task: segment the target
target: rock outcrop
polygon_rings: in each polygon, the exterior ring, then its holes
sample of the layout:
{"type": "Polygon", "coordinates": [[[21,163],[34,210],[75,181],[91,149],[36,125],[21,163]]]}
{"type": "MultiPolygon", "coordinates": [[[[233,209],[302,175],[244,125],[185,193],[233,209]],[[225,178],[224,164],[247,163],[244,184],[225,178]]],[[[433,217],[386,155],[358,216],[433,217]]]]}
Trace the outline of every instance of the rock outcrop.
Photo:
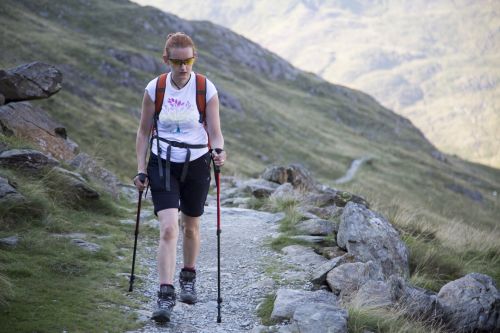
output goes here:
{"type": "Polygon", "coordinates": [[[62,74],[58,69],[53,66],[39,62],[35,62],[26,64],[7,70],[0,70],[0,92],[4,97],[5,103],[37,99],[47,98],[57,92],[61,89],[62,74]]]}
{"type": "Polygon", "coordinates": [[[37,146],[46,154],[59,160],[69,161],[75,157],[79,150],[78,145],[68,138],[65,127],[52,119],[48,115],[44,110],[27,102],[19,102],[17,103],[10,103],[0,107],[0,127],[3,133],[7,135],[13,135],[28,140],[37,146]]]}

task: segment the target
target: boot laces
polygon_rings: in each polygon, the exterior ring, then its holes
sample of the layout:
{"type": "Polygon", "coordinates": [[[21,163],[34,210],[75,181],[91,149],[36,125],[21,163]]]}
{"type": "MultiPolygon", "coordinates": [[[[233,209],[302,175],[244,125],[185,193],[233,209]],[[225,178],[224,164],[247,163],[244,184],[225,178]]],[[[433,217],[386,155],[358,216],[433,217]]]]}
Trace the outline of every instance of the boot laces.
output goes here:
{"type": "Polygon", "coordinates": [[[164,309],[169,309],[175,306],[175,299],[173,295],[159,294],[158,303],[159,308],[164,309]]]}
{"type": "Polygon", "coordinates": [[[182,283],[182,287],[186,292],[193,293],[195,292],[195,280],[184,280],[183,278],[182,283]]]}

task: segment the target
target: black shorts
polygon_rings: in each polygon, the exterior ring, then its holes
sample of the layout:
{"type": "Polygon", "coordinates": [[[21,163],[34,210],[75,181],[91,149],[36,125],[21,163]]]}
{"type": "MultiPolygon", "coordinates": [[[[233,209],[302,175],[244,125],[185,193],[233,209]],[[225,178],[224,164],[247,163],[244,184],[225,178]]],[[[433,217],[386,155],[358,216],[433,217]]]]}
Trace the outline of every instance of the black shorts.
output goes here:
{"type": "MultiPolygon", "coordinates": [[[[209,152],[194,160],[189,162],[187,175],[184,181],[180,182],[184,162],[180,163],[170,162],[170,191],[165,191],[165,178],[160,178],[158,167],[158,159],[156,155],[152,154],[149,160],[147,170],[152,198],[154,206],[154,212],[157,216],[158,211],[171,208],[178,208],[185,214],[192,217],[197,217],[202,215],[204,211],[204,207],[210,184],[211,179],[210,172],[210,167],[211,157],[209,152]]],[[[163,172],[165,172],[166,161],[162,159],[162,164],[163,172]]]]}

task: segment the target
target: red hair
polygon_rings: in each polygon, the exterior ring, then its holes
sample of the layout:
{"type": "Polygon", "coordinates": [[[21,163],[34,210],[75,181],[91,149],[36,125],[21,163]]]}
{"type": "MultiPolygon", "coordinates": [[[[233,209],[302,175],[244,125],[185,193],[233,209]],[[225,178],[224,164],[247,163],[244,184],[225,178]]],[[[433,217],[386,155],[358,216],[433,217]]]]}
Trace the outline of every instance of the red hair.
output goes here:
{"type": "Polygon", "coordinates": [[[196,56],[196,48],[194,43],[192,39],[186,34],[182,32],[174,32],[176,33],[172,33],[168,34],[166,41],[165,47],[162,55],[168,57],[168,50],[172,48],[179,48],[192,47],[193,51],[193,55],[196,56]]]}

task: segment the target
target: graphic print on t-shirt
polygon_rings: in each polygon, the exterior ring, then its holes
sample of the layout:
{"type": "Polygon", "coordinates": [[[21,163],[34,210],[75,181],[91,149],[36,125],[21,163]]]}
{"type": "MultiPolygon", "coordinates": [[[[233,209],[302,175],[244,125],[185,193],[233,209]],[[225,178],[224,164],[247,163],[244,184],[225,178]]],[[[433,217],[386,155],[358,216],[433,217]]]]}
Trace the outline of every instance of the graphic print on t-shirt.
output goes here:
{"type": "Polygon", "coordinates": [[[196,105],[192,105],[189,101],[182,101],[182,100],[170,97],[167,102],[159,116],[159,119],[167,132],[180,134],[187,133],[187,131],[197,125],[199,117],[196,105]]]}

